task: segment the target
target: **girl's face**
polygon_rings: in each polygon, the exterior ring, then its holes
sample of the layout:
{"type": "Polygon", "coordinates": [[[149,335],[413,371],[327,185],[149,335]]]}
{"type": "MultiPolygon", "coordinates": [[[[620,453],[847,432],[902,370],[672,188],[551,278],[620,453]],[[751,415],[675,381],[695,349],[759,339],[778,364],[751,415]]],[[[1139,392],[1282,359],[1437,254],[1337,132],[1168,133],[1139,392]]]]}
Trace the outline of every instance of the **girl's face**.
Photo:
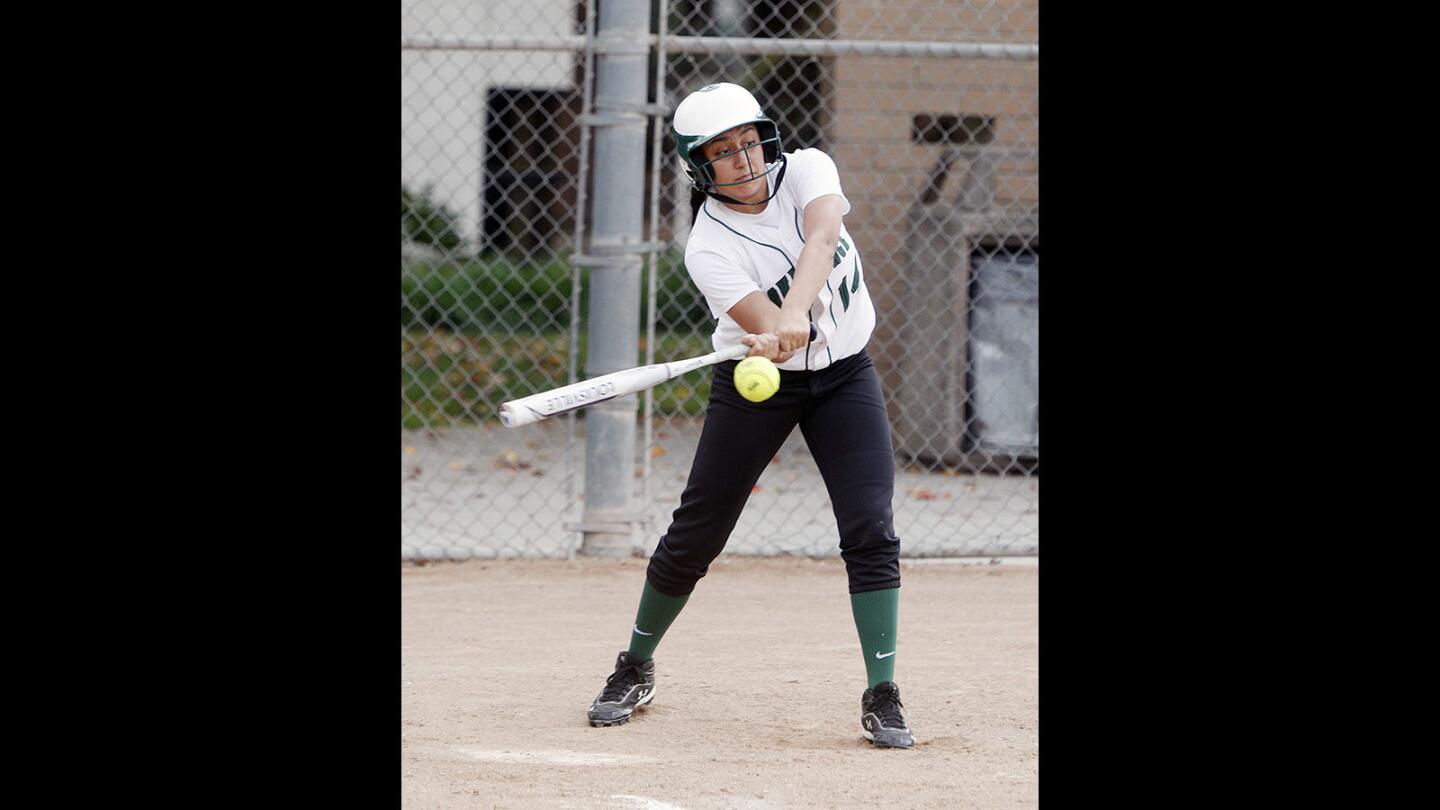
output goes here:
{"type": "Polygon", "coordinates": [[[768,191],[767,178],[758,176],[765,172],[764,153],[757,130],[752,124],[745,124],[721,134],[703,146],[702,152],[713,170],[718,193],[740,200],[764,199],[768,191]]]}

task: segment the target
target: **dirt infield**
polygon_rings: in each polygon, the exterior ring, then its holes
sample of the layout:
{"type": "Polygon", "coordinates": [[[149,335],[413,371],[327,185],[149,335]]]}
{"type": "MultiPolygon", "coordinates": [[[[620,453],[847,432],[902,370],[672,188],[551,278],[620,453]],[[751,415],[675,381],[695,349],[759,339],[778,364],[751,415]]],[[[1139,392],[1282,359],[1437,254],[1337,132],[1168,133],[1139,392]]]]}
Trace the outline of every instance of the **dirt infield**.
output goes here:
{"type": "Polygon", "coordinates": [[[891,808],[1026,808],[1038,806],[1038,567],[904,560],[896,675],[918,746],[910,750],[874,750],[859,734],[859,698],[866,684],[841,561],[832,559],[723,557],[717,560],[657,650],[656,698],[625,727],[590,728],[584,714],[627,641],[644,577],[645,559],[515,560],[402,565],[402,791],[404,807],[549,808],[821,808],[869,805],[891,808]]]}

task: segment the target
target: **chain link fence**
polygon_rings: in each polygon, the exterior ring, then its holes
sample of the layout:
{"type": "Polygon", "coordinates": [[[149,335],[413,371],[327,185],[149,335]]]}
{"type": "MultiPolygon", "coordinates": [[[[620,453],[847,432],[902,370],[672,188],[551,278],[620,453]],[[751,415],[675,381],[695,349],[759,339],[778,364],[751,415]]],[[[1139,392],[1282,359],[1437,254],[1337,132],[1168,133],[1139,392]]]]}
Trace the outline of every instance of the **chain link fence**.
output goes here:
{"type": "MultiPolygon", "coordinates": [[[[686,94],[716,81],[734,82],[750,89],[779,124],[785,152],[816,146],[833,156],[853,210],[846,216],[878,314],[869,349],[886,387],[897,454],[895,522],[905,556],[1038,555],[1039,457],[1038,368],[1038,16],[1036,2],[655,0],[648,36],[638,37],[651,59],[654,112],[671,111],[686,94]]],[[[590,185],[596,42],[594,2],[410,2],[402,5],[402,559],[573,555],[581,546],[585,413],[506,430],[495,416],[500,403],[583,378],[587,336],[587,216],[615,191],[590,185]]],[[[633,178],[646,194],[644,280],[644,322],[637,325],[637,363],[662,362],[708,352],[713,320],[682,265],[692,215],[691,192],[674,159],[667,115],[651,115],[645,176],[633,178]]],[[[636,467],[613,474],[634,476],[634,550],[651,552],[679,501],[701,427],[711,376],[707,369],[658,386],[639,398],[636,467]]],[[[836,556],[838,537],[826,489],[797,429],[763,476],[726,549],[731,553],[836,556]]]]}

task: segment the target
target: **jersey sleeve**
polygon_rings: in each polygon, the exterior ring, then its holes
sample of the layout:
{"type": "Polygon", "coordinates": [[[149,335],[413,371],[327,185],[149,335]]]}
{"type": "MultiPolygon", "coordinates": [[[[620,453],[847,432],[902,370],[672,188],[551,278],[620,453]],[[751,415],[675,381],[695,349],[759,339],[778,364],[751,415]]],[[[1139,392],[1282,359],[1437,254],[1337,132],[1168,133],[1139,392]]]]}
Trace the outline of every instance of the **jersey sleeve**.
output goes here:
{"type": "Polygon", "coordinates": [[[841,215],[850,213],[851,205],[842,190],[836,165],[831,157],[820,149],[808,148],[794,152],[788,162],[785,184],[791,184],[797,205],[803,213],[805,207],[816,198],[830,194],[839,195],[845,204],[841,215]]]}
{"type": "Polygon", "coordinates": [[[718,251],[702,249],[686,249],[685,264],[690,277],[704,297],[714,317],[718,319],[737,303],[751,293],[760,290],[759,284],[731,258],[718,251]]]}

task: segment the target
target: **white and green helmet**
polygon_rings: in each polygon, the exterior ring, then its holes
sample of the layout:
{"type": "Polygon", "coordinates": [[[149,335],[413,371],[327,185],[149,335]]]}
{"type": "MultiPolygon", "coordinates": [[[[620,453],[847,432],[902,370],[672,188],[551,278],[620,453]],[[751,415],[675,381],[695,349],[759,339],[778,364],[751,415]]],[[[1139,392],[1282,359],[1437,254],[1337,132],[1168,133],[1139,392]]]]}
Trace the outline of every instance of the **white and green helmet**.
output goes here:
{"type": "MultiPolygon", "coordinates": [[[[703,87],[687,96],[676,108],[672,121],[672,131],[683,170],[695,188],[728,201],[734,201],[716,192],[715,176],[701,149],[709,141],[733,128],[746,124],[753,124],[758,132],[766,164],[777,164],[782,170],[772,190],[772,197],[778,189],[784,166],[778,125],[766,115],[754,96],[747,89],[732,83],[718,83],[703,87]]],[[[775,169],[769,168],[755,176],[765,176],[775,169]]]]}

